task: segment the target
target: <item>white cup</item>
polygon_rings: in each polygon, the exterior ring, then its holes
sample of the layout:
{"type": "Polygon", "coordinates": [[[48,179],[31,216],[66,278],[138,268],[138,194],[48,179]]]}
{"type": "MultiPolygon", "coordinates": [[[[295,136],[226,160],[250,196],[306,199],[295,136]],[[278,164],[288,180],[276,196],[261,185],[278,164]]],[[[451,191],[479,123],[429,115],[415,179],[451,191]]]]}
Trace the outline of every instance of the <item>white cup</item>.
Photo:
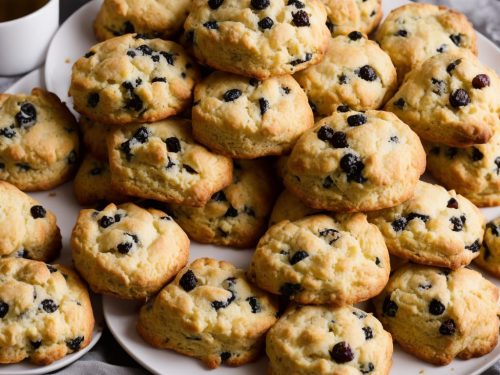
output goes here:
{"type": "Polygon", "coordinates": [[[42,64],[45,59],[47,50],[51,40],[57,29],[59,24],[59,0],[49,0],[49,2],[39,9],[32,13],[20,18],[5,22],[0,22],[0,75],[12,75],[24,73],[32,70],[42,64]]]}

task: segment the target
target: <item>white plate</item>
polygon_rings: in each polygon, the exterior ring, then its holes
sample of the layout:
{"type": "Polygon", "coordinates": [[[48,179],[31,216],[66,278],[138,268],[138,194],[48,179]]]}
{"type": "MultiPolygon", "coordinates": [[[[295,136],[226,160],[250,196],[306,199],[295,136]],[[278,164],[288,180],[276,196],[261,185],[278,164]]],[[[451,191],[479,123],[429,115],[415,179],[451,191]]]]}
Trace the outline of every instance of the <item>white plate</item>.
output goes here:
{"type": "MultiPolygon", "coordinates": [[[[146,368],[154,373],[165,374],[176,374],[183,373],[191,375],[208,374],[246,375],[266,374],[267,361],[264,357],[258,362],[237,368],[222,367],[216,370],[207,370],[199,361],[182,356],[170,351],[154,349],[142,341],[135,329],[139,305],[133,302],[127,302],[106,296],[103,299],[104,314],[107,324],[115,338],[130,355],[146,368]]],[[[48,89],[58,94],[62,100],[72,104],[67,94],[71,75],[71,65],[87,51],[96,41],[92,31],[92,24],[102,0],[93,0],[76,12],[63,24],[54,38],[48,52],[45,69],[45,76],[48,89]]],[[[434,367],[405,353],[396,345],[395,349],[391,374],[403,375],[443,375],[447,374],[460,375],[471,375],[478,374],[500,358],[500,344],[489,354],[483,357],[466,361],[456,360],[446,367],[434,367]]],[[[227,260],[245,269],[249,264],[252,250],[236,250],[192,243],[191,250],[191,260],[204,256],[227,260]]],[[[478,33],[478,44],[480,60],[500,73],[500,50],[484,36],[478,33]]],[[[405,0],[383,0],[384,15],[388,13],[391,9],[407,3],[405,0]]],[[[489,220],[500,215],[500,207],[483,210],[489,220]]],[[[499,280],[492,280],[499,287],[499,280]]]]}
{"type": "MultiPolygon", "coordinates": [[[[30,196],[41,202],[43,206],[48,208],[54,212],[57,218],[57,223],[60,228],[63,239],[63,247],[60,257],[53,263],[60,263],[66,265],[71,266],[71,257],[69,245],[69,240],[72,228],[80,209],[73,196],[72,189],[72,183],[70,182],[53,190],[44,192],[33,193],[29,193],[30,196]]],[[[62,368],[76,361],[89,351],[99,340],[102,334],[103,327],[102,306],[101,298],[97,296],[92,296],[92,303],[96,322],[92,339],[88,346],[77,352],[66,356],[61,359],[46,366],[38,366],[25,361],[17,364],[7,365],[0,365],[0,375],[23,375],[46,374],[62,368]]],[[[30,93],[33,87],[45,87],[43,80],[43,69],[37,69],[24,77],[17,82],[6,91],[9,93],[30,93]]]]}

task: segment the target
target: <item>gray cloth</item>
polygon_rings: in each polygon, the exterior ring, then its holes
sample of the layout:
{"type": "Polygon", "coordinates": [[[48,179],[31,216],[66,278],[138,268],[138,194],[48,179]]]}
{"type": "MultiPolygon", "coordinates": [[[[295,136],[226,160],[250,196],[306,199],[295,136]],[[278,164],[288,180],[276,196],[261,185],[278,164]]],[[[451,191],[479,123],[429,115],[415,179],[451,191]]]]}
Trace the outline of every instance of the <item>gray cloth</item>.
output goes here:
{"type": "MultiPolygon", "coordinates": [[[[119,345],[106,328],[100,341],[92,350],[75,363],[56,373],[60,375],[138,375],[147,374],[119,345]]],[[[447,5],[465,13],[473,23],[476,29],[500,46],[500,23],[498,19],[500,15],[500,0],[425,0],[425,2],[447,5]]],[[[61,0],[61,22],[65,19],[88,0],[61,0]]],[[[20,77],[0,77],[0,92],[2,92],[20,77]]],[[[500,361],[496,364],[481,375],[500,375],[500,361]]]]}

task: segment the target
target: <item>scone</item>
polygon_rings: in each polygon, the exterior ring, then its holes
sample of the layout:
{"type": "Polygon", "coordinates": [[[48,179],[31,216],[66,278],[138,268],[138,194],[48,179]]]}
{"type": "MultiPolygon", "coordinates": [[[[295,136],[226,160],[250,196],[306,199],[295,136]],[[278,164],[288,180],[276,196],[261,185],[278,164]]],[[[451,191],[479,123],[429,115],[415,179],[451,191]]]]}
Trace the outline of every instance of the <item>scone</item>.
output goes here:
{"type": "Polygon", "coordinates": [[[138,33],[153,37],[158,37],[166,39],[174,35],[181,29],[189,10],[191,0],[121,0],[105,0],[100,9],[94,22],[94,32],[98,40],[104,40],[130,33],[138,33]]]}
{"type": "Polygon", "coordinates": [[[495,71],[482,65],[474,55],[465,49],[441,54],[430,58],[409,73],[404,82],[392,99],[386,105],[385,109],[396,114],[403,121],[409,125],[422,138],[430,142],[437,142],[452,146],[462,147],[485,143],[492,137],[495,127],[500,127],[500,80],[495,71]]]}
{"type": "Polygon", "coordinates": [[[314,209],[307,206],[294,195],[285,189],[279,196],[276,201],[273,207],[269,221],[269,226],[272,226],[277,223],[284,220],[295,221],[304,218],[304,217],[316,214],[320,212],[320,210],[314,209]]]}
{"type": "Polygon", "coordinates": [[[82,205],[88,205],[99,204],[106,202],[120,203],[130,200],[130,197],[112,188],[111,183],[111,173],[108,163],[97,159],[88,153],[84,159],[73,182],[73,188],[76,200],[82,205]]]}
{"type": "Polygon", "coordinates": [[[223,189],[231,183],[233,166],[231,159],[212,153],[192,139],[190,121],[181,119],[169,119],[154,123],[135,126],[117,130],[108,137],[109,158],[112,176],[112,186],[123,193],[137,197],[197,207],[203,207],[213,194],[223,189]]]}
{"type": "Polygon", "coordinates": [[[443,6],[421,3],[411,3],[392,10],[377,31],[376,39],[380,45],[390,56],[397,70],[400,83],[408,72],[430,57],[445,52],[466,49],[477,55],[476,35],[472,25],[463,14],[443,6]]]}
{"type": "Polygon", "coordinates": [[[423,264],[454,269],[467,265],[479,255],[484,230],[485,220],[479,209],[468,200],[452,191],[447,191],[441,186],[419,181],[412,197],[407,201],[395,207],[369,213],[368,220],[379,228],[384,237],[390,253],[403,259],[407,259],[415,263],[423,264]]]}
{"type": "Polygon", "coordinates": [[[336,113],[319,121],[314,128],[305,132],[297,142],[286,164],[284,175],[284,182],[288,190],[299,197],[307,205],[314,208],[340,212],[370,211],[395,206],[410,198],[419,178],[425,171],[425,153],[419,138],[412,130],[392,113],[370,110],[364,113],[354,112],[336,113]]]}
{"type": "Polygon", "coordinates": [[[486,224],[486,228],[483,242],[480,251],[480,255],[475,260],[476,265],[489,272],[496,277],[500,279],[500,217],[486,224]]]}
{"type": "Polygon", "coordinates": [[[68,109],[55,94],[49,92],[39,88],[33,88],[31,95],[17,94],[0,94],[0,180],[8,181],[24,191],[30,191],[49,190],[69,180],[77,168],[79,143],[76,121],[68,109]]]}
{"type": "Polygon", "coordinates": [[[480,273],[466,268],[460,268],[454,271],[419,265],[410,264],[397,270],[392,276],[384,292],[375,299],[376,314],[384,326],[392,335],[395,341],[406,351],[425,361],[437,365],[446,365],[455,358],[468,359],[485,355],[494,349],[498,341],[499,321],[497,314],[498,288],[482,277],[480,273]]]}
{"type": "Polygon", "coordinates": [[[300,304],[329,304],[339,306],[358,303],[379,294],[386,284],[390,273],[389,254],[382,235],[376,226],[368,223],[364,213],[338,215],[331,217],[324,215],[316,215],[292,222],[286,220],[280,222],[269,229],[259,242],[253,255],[248,274],[251,281],[264,290],[287,297],[300,304]]]}
{"type": "Polygon", "coordinates": [[[327,13],[327,19],[326,24],[332,36],[341,35],[345,35],[354,30],[358,30],[365,34],[369,34],[376,28],[382,17],[382,11],[381,0],[321,0],[325,6],[327,13]]]}
{"type": "Polygon", "coordinates": [[[388,375],[392,364],[393,343],[390,334],[383,329],[382,325],[374,316],[354,307],[348,306],[335,308],[326,306],[297,306],[289,309],[270,330],[266,339],[266,351],[270,360],[269,375],[330,375],[334,374],[349,375],[367,374],[376,375],[388,375]]]}
{"type": "Polygon", "coordinates": [[[189,258],[189,240],[187,236],[171,217],[161,211],[153,209],[144,209],[131,203],[126,203],[118,206],[110,204],[101,211],[86,209],[81,211],[71,235],[71,244],[73,261],[77,270],[96,293],[103,293],[126,299],[145,299],[158,291],[184,267],[189,258]]]}
{"type": "Polygon", "coordinates": [[[94,46],[73,65],[69,94],[73,99],[75,109],[85,116],[95,121],[119,125],[135,122],[147,122],[160,120],[181,112],[190,104],[194,85],[199,80],[200,74],[197,66],[180,45],[173,42],[159,39],[148,39],[138,34],[128,34],[123,36],[109,39],[94,46]]]}
{"type": "Polygon", "coordinates": [[[182,354],[200,359],[210,368],[215,368],[223,364],[231,366],[238,366],[255,360],[263,348],[266,331],[276,322],[277,305],[266,293],[251,285],[245,277],[244,271],[236,268],[228,262],[200,257],[179,273],[173,282],[168,285],[154,298],[141,308],[137,329],[145,341],[156,348],[172,349],[182,354]]]}
{"type": "Polygon", "coordinates": [[[195,55],[200,62],[218,70],[263,79],[273,76],[294,73],[320,61],[326,49],[330,33],[326,25],[326,10],[320,0],[303,0],[299,1],[277,0],[231,0],[219,1],[193,0],[190,13],[184,25],[188,40],[191,42],[195,55]]]}
{"type": "Polygon", "coordinates": [[[8,259],[0,259],[0,363],[5,364],[21,362],[24,358],[37,365],[47,365],[71,353],[76,352],[85,347],[90,343],[94,326],[94,318],[91,305],[86,287],[73,271],[61,265],[51,265],[37,261],[12,258],[8,259]]]}
{"type": "Polygon", "coordinates": [[[0,258],[7,257],[17,257],[43,261],[48,262],[56,258],[62,246],[61,241],[61,235],[56,223],[56,217],[51,211],[45,208],[38,202],[12,185],[4,181],[0,181],[0,258]]]}
{"type": "Polygon", "coordinates": [[[215,72],[195,87],[194,104],[192,112],[193,134],[196,140],[217,152],[235,158],[255,158],[270,155],[279,155],[289,152],[300,135],[314,125],[314,118],[307,97],[296,81],[289,75],[270,78],[263,81],[234,75],[229,73],[215,72]]]}
{"type": "Polygon", "coordinates": [[[323,60],[318,64],[308,68],[294,75],[298,82],[305,91],[317,116],[330,116],[334,111],[346,112],[350,109],[360,111],[371,109],[376,109],[383,105],[394,93],[397,83],[396,71],[388,55],[374,41],[368,40],[360,31],[353,31],[346,36],[338,36],[330,40],[328,49],[323,60]]]}
{"type": "Polygon", "coordinates": [[[500,128],[495,130],[493,137],[485,144],[481,144],[465,148],[459,148],[446,146],[438,144],[426,144],[427,156],[427,169],[437,181],[447,188],[456,190],[456,192],[466,197],[476,205],[480,207],[495,206],[500,205],[500,128]]]}
{"type": "Polygon", "coordinates": [[[81,116],[78,123],[82,138],[83,143],[87,151],[94,157],[104,162],[108,162],[107,136],[111,133],[118,127],[93,121],[83,116],[81,116]]]}
{"type": "Polygon", "coordinates": [[[233,182],[226,188],[213,194],[211,198],[204,207],[193,207],[169,204],[170,212],[176,221],[194,241],[241,248],[246,248],[254,246],[267,227],[267,221],[276,193],[276,182],[271,170],[265,160],[234,160],[233,182]]]}

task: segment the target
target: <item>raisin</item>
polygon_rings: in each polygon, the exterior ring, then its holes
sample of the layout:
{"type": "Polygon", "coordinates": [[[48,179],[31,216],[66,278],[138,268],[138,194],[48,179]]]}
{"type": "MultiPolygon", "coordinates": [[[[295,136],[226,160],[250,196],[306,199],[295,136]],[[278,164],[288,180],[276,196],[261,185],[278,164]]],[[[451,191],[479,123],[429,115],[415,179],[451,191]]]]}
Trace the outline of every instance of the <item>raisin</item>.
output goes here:
{"type": "Polygon", "coordinates": [[[463,89],[457,89],[451,94],[449,98],[449,102],[451,106],[456,108],[464,106],[466,106],[470,103],[470,99],[468,93],[463,89]]]}
{"type": "Polygon", "coordinates": [[[72,165],[76,163],[78,158],[77,154],[75,150],[74,150],[70,152],[67,158],[67,160],[68,164],[72,165]]]}
{"type": "Polygon", "coordinates": [[[332,228],[328,228],[319,231],[319,236],[324,237],[325,237],[329,245],[331,245],[340,238],[340,234],[338,230],[332,228]]]}
{"type": "Polygon", "coordinates": [[[273,27],[274,23],[274,21],[269,17],[265,17],[259,21],[258,22],[258,27],[263,30],[270,29],[273,27]]]}
{"type": "Polygon", "coordinates": [[[465,246],[465,250],[466,249],[474,253],[478,252],[480,250],[481,246],[481,245],[479,240],[475,240],[472,244],[465,246]]]}
{"type": "Polygon", "coordinates": [[[174,54],[168,52],[162,51],[160,52],[159,52],[161,56],[163,56],[166,60],[168,64],[174,66],[175,64],[175,58],[174,54]]]}
{"type": "Polygon", "coordinates": [[[260,81],[258,79],[254,78],[250,78],[249,80],[249,84],[254,87],[258,87],[260,83],[260,81]]]}
{"type": "Polygon", "coordinates": [[[220,354],[221,360],[222,362],[226,361],[231,357],[231,353],[227,352],[223,352],[220,354]]]}
{"type": "Polygon", "coordinates": [[[418,213],[412,213],[414,212],[410,213],[406,216],[406,221],[409,222],[412,220],[416,219],[420,219],[425,223],[431,218],[427,215],[420,214],[418,213]]]}
{"type": "Polygon", "coordinates": [[[165,140],[165,141],[167,149],[168,152],[177,153],[181,151],[181,145],[179,139],[175,137],[170,137],[165,140]]]}
{"type": "Polygon", "coordinates": [[[443,314],[445,310],[445,306],[438,300],[436,299],[432,299],[429,305],[429,312],[430,314],[438,316],[443,314]]]}
{"type": "Polygon", "coordinates": [[[326,23],[325,24],[328,29],[330,32],[331,33],[335,32],[334,31],[335,26],[331,21],[327,19],[326,23]]]}
{"type": "Polygon", "coordinates": [[[344,74],[342,74],[338,76],[339,84],[342,85],[347,84],[349,81],[348,77],[344,74]]]}
{"type": "Polygon", "coordinates": [[[115,223],[115,221],[113,217],[109,216],[104,216],[98,221],[99,225],[103,228],[106,228],[115,223]]]}
{"type": "Polygon", "coordinates": [[[348,148],[349,146],[347,141],[347,137],[346,133],[342,132],[338,131],[340,132],[334,132],[329,142],[334,148],[348,148]]]}
{"type": "Polygon", "coordinates": [[[46,216],[46,211],[43,206],[38,205],[34,205],[36,206],[32,206],[30,210],[31,215],[34,219],[43,218],[46,216]]]}
{"type": "Polygon", "coordinates": [[[328,189],[329,188],[333,186],[333,179],[329,176],[327,176],[324,180],[322,185],[323,187],[328,189]]]}
{"type": "Polygon", "coordinates": [[[389,142],[394,143],[399,143],[399,138],[396,136],[391,136],[389,140],[389,142]]]}
{"type": "Polygon", "coordinates": [[[302,288],[300,284],[290,283],[286,282],[288,283],[284,283],[280,288],[280,294],[284,295],[285,296],[290,297],[297,293],[301,292],[302,288]]]}
{"type": "Polygon", "coordinates": [[[472,156],[471,156],[473,161],[479,161],[483,159],[484,158],[484,154],[478,149],[476,147],[472,147],[472,156]]]}
{"type": "Polygon", "coordinates": [[[408,32],[406,30],[402,29],[398,30],[395,34],[395,36],[407,37],[408,36],[408,32]]]}
{"type": "Polygon", "coordinates": [[[324,125],[326,126],[323,126],[318,130],[317,135],[318,139],[319,139],[326,142],[331,140],[333,137],[334,132],[332,128],[328,126],[324,125]]]}
{"type": "Polygon", "coordinates": [[[135,49],[141,52],[143,56],[151,56],[153,54],[153,50],[147,45],[143,44],[135,49]]]}
{"type": "Polygon", "coordinates": [[[81,345],[84,340],[84,338],[83,336],[79,336],[71,340],[67,340],[66,343],[67,347],[72,350],[75,351],[79,350],[81,345]]]}
{"type": "Polygon", "coordinates": [[[298,0],[289,0],[287,4],[287,6],[294,5],[297,9],[301,9],[305,7],[304,3],[298,0]]]}
{"type": "Polygon", "coordinates": [[[308,14],[304,10],[300,10],[292,14],[293,24],[298,27],[305,27],[310,26],[310,23],[308,14]]]}
{"type": "Polygon", "coordinates": [[[91,51],[87,52],[84,56],[85,58],[89,58],[93,56],[94,54],[95,56],[95,52],[91,51]]]}
{"type": "Polygon", "coordinates": [[[234,207],[230,206],[227,210],[225,214],[223,215],[226,217],[236,217],[238,216],[238,212],[234,207]]]}
{"type": "Polygon", "coordinates": [[[295,252],[293,256],[290,259],[290,264],[293,265],[294,265],[299,262],[308,257],[309,257],[309,254],[306,252],[301,250],[296,252],[295,252]]]}
{"type": "Polygon", "coordinates": [[[228,306],[234,301],[236,297],[233,291],[230,291],[231,295],[226,301],[213,301],[211,304],[211,305],[216,311],[220,309],[226,308],[228,306]]]}
{"type": "Polygon", "coordinates": [[[208,21],[203,24],[203,25],[205,28],[214,30],[218,30],[218,25],[217,21],[208,21]]]}
{"type": "Polygon", "coordinates": [[[362,172],[365,167],[359,156],[351,153],[348,153],[341,158],[340,162],[340,166],[342,170],[346,173],[348,183],[353,181],[358,183],[362,183],[367,180],[362,176],[362,172]]]}
{"type": "Polygon", "coordinates": [[[0,318],[4,318],[7,314],[9,310],[9,305],[6,303],[0,300],[0,318]]]}
{"type": "Polygon", "coordinates": [[[312,54],[310,53],[306,53],[304,59],[300,59],[292,60],[289,64],[293,65],[291,66],[296,66],[300,64],[304,63],[311,60],[312,58],[312,54]]]}
{"type": "Polygon", "coordinates": [[[252,313],[256,313],[261,312],[261,306],[259,302],[256,297],[249,297],[245,299],[249,304],[252,310],[252,313]]]}
{"type": "Polygon", "coordinates": [[[129,57],[133,58],[137,55],[136,54],[134,51],[130,50],[126,53],[129,57]]]}
{"type": "Polygon", "coordinates": [[[15,126],[11,125],[10,127],[7,127],[0,129],[0,136],[3,136],[9,139],[11,139],[16,136],[16,131],[12,128],[15,126]]]}
{"type": "Polygon", "coordinates": [[[226,102],[230,102],[234,101],[239,98],[242,94],[241,90],[237,89],[229,89],[231,90],[226,91],[223,96],[223,100],[226,102]]]}
{"type": "Polygon", "coordinates": [[[367,315],[364,312],[360,311],[352,311],[353,315],[357,317],[358,319],[362,319],[366,318],[367,315]]]}
{"type": "Polygon", "coordinates": [[[371,328],[369,327],[363,327],[362,329],[364,332],[365,336],[365,340],[368,340],[373,339],[373,332],[371,328]]]}
{"type": "Polygon", "coordinates": [[[363,36],[361,32],[357,31],[353,31],[349,33],[348,36],[350,40],[355,41],[360,39],[364,37],[363,36]]]}
{"type": "Polygon", "coordinates": [[[36,350],[42,345],[42,341],[40,340],[36,341],[31,341],[30,344],[33,349],[36,350]]]}
{"type": "Polygon", "coordinates": [[[455,69],[461,62],[462,60],[460,59],[458,59],[454,61],[447,66],[446,70],[449,75],[453,74],[452,73],[455,69]]]}
{"type": "Polygon", "coordinates": [[[381,261],[379,257],[376,257],[375,259],[375,263],[378,267],[381,263],[381,261]]]}
{"type": "Polygon", "coordinates": [[[161,82],[165,83],[167,82],[165,77],[154,77],[151,82],[153,83],[157,82],[161,82]]]}
{"type": "Polygon", "coordinates": [[[500,173],[500,157],[496,157],[494,162],[496,166],[496,174],[499,175],[500,173]]]}
{"type": "Polygon", "coordinates": [[[491,222],[486,225],[486,228],[490,230],[494,236],[499,237],[500,235],[500,228],[495,225],[495,224],[491,222]]]}
{"type": "Polygon", "coordinates": [[[406,104],[404,99],[402,98],[400,98],[394,102],[394,104],[397,108],[402,109],[404,108],[405,104],[406,104]]]}
{"type": "Polygon", "coordinates": [[[286,95],[290,93],[291,91],[291,89],[289,87],[283,86],[281,88],[284,94],[286,94],[286,95]]]}
{"type": "Polygon", "coordinates": [[[402,217],[400,217],[392,222],[391,224],[395,232],[398,232],[404,230],[408,224],[406,218],[402,217]]]}
{"type": "Polygon", "coordinates": [[[37,118],[37,112],[35,106],[30,103],[25,103],[20,106],[20,110],[15,116],[16,123],[19,127],[27,129],[35,125],[37,118]]]}
{"type": "Polygon", "coordinates": [[[460,47],[461,44],[462,34],[454,34],[450,35],[450,38],[455,45],[459,47],[460,47]]]}
{"type": "Polygon", "coordinates": [[[366,116],[363,114],[356,114],[348,117],[347,120],[348,125],[352,127],[355,127],[366,124],[367,120],[368,120],[366,116]]]}
{"type": "Polygon", "coordinates": [[[350,111],[350,108],[346,105],[339,105],[336,110],[336,111],[341,113],[345,113],[350,111]]]}
{"type": "Polygon", "coordinates": [[[474,77],[472,81],[472,86],[476,89],[482,89],[482,88],[490,86],[490,80],[488,75],[484,74],[479,74],[474,77]]]}
{"type": "Polygon", "coordinates": [[[198,174],[198,173],[195,169],[190,166],[186,164],[183,164],[183,167],[188,173],[193,174],[198,174]]]}
{"type": "Polygon", "coordinates": [[[368,374],[374,371],[375,369],[375,367],[373,363],[371,362],[367,362],[369,363],[364,363],[364,364],[360,366],[360,372],[363,374],[368,374]]]}
{"type": "Polygon", "coordinates": [[[54,313],[58,308],[58,306],[53,300],[49,299],[45,299],[41,302],[41,306],[44,311],[48,313],[54,313]]]}
{"type": "Polygon", "coordinates": [[[254,9],[258,10],[262,10],[266,8],[270,5],[270,0],[251,0],[251,7],[254,9]]]}
{"type": "Polygon", "coordinates": [[[450,218],[450,221],[452,224],[453,225],[452,230],[456,232],[459,232],[463,230],[464,222],[465,220],[460,219],[462,218],[456,217],[455,216],[450,218]]]}
{"type": "Polygon", "coordinates": [[[433,86],[432,92],[440,96],[445,92],[446,86],[445,82],[441,80],[434,78],[431,79],[433,86]]]}
{"type": "Polygon", "coordinates": [[[446,47],[449,47],[445,44],[443,44],[439,46],[436,50],[436,52],[441,53],[446,52],[448,48],[446,47]]]}
{"type": "Polygon", "coordinates": [[[449,147],[446,152],[446,156],[450,159],[453,159],[458,153],[458,148],[454,147],[449,147]]]}
{"type": "Polygon", "coordinates": [[[337,363],[341,364],[349,362],[353,360],[354,358],[354,354],[349,344],[343,341],[336,344],[335,344],[330,352],[331,359],[337,363]]]}
{"type": "Polygon", "coordinates": [[[357,73],[360,78],[367,81],[374,81],[377,79],[377,75],[375,71],[371,66],[367,65],[364,65],[366,66],[361,67],[357,73]]]}
{"type": "Polygon", "coordinates": [[[449,320],[444,321],[441,325],[439,329],[440,334],[447,336],[450,336],[454,334],[456,329],[455,323],[453,319],[449,319],[449,320]]]}
{"type": "Polygon", "coordinates": [[[125,153],[127,160],[130,161],[132,156],[131,151],[130,144],[130,140],[123,142],[120,146],[120,150],[125,153]]]}
{"type": "Polygon", "coordinates": [[[219,191],[215,193],[214,193],[211,198],[212,200],[220,202],[221,201],[226,201],[227,199],[225,195],[224,191],[219,191]]]}
{"type": "Polygon", "coordinates": [[[458,207],[458,201],[453,197],[449,199],[447,203],[447,207],[449,208],[458,209],[459,205],[458,207]]]}
{"type": "Polygon", "coordinates": [[[432,289],[432,284],[430,283],[426,283],[428,284],[419,284],[419,288],[426,290],[430,289],[431,287],[432,289]]]}
{"type": "Polygon", "coordinates": [[[269,102],[264,98],[260,98],[259,101],[259,103],[260,113],[262,117],[267,111],[269,107],[269,102]]]}
{"type": "Polygon", "coordinates": [[[119,253],[124,254],[128,254],[132,248],[133,246],[134,245],[130,242],[125,242],[117,245],[117,249],[119,253]]]}
{"type": "Polygon", "coordinates": [[[225,1],[223,0],[209,0],[208,3],[209,7],[214,10],[219,8],[222,4],[225,1]]]}
{"type": "Polygon", "coordinates": [[[389,317],[395,317],[398,310],[398,306],[395,302],[391,300],[389,296],[386,296],[383,302],[383,314],[389,317]]]}
{"type": "Polygon", "coordinates": [[[130,98],[127,99],[125,105],[125,109],[132,110],[137,111],[135,112],[141,111],[143,107],[143,103],[141,98],[136,94],[132,93],[130,98]]]}
{"type": "Polygon", "coordinates": [[[187,270],[180,279],[179,281],[179,285],[184,289],[184,291],[188,292],[192,290],[196,287],[198,280],[193,271],[191,270],[187,270]]]}

